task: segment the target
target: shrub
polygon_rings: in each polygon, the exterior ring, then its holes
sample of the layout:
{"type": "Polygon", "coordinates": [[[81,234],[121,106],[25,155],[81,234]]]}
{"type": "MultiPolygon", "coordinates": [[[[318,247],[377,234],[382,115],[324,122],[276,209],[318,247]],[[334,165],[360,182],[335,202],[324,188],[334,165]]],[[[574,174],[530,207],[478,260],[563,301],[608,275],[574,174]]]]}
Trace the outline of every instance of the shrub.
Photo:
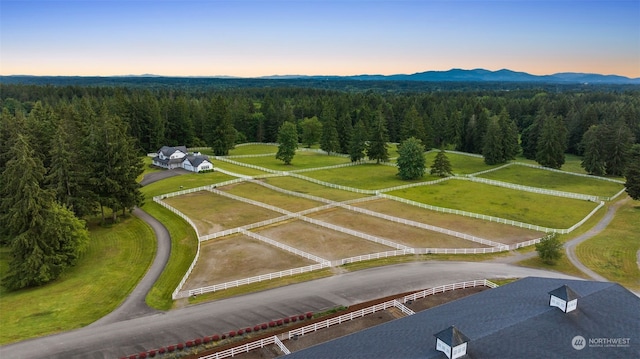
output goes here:
{"type": "Polygon", "coordinates": [[[290,319],[288,317],[283,319],[285,324],[286,324],[290,323],[290,319]]]}
{"type": "Polygon", "coordinates": [[[167,351],[170,353],[175,351],[175,346],[171,345],[167,347],[167,351]]]}
{"type": "Polygon", "coordinates": [[[237,332],[237,336],[238,335],[240,336],[244,334],[244,330],[243,329],[239,329],[237,332]]]}
{"type": "Polygon", "coordinates": [[[195,339],[194,343],[195,345],[199,345],[202,344],[202,339],[200,338],[196,338],[198,339],[195,339]]]}
{"type": "Polygon", "coordinates": [[[183,343],[179,343],[178,345],[177,343],[177,348],[178,350],[182,350],[184,349],[184,345],[183,343]]]}
{"type": "Polygon", "coordinates": [[[261,327],[259,325],[255,325],[257,326],[254,326],[253,331],[255,332],[259,331],[261,327]]]}
{"type": "Polygon", "coordinates": [[[246,333],[250,333],[252,332],[252,328],[251,327],[247,327],[246,329],[245,327],[245,331],[246,333]]]}
{"type": "Polygon", "coordinates": [[[136,359],[137,357],[135,354],[134,355],[130,355],[129,358],[130,359],[136,359]]]}
{"type": "Polygon", "coordinates": [[[307,311],[306,316],[307,319],[311,319],[313,317],[313,313],[312,312],[308,312],[307,311]]]}
{"type": "Polygon", "coordinates": [[[301,315],[298,316],[299,321],[300,320],[304,320],[305,318],[305,316],[301,314],[301,315]]]}
{"type": "Polygon", "coordinates": [[[267,324],[265,323],[264,322],[261,326],[261,329],[264,330],[268,328],[267,324]]]}
{"type": "Polygon", "coordinates": [[[557,233],[552,233],[543,237],[541,241],[535,245],[536,250],[540,259],[545,263],[551,265],[555,264],[563,255],[562,251],[563,245],[557,237],[558,237],[557,233]]]}
{"type": "Polygon", "coordinates": [[[278,326],[282,326],[283,325],[283,321],[282,319],[278,319],[280,320],[276,320],[278,321],[276,322],[278,326]]]}
{"type": "Polygon", "coordinates": [[[166,351],[167,350],[163,347],[161,347],[160,349],[159,347],[158,353],[160,354],[164,354],[166,351]]]}
{"type": "Polygon", "coordinates": [[[192,341],[188,341],[184,344],[186,344],[186,347],[192,347],[194,346],[194,342],[192,341]]]}
{"type": "Polygon", "coordinates": [[[298,318],[297,316],[291,316],[291,322],[295,322],[299,319],[298,318]]]}
{"type": "Polygon", "coordinates": [[[236,333],[235,331],[230,331],[229,333],[229,337],[231,338],[235,337],[236,333]]]}
{"type": "Polygon", "coordinates": [[[226,334],[222,334],[221,337],[222,340],[226,339],[227,335],[226,337],[226,334]]]}
{"type": "Polygon", "coordinates": [[[269,327],[274,327],[276,326],[276,322],[274,321],[270,321],[269,323],[269,327]]]}
{"type": "Polygon", "coordinates": [[[139,359],[146,359],[147,357],[147,353],[145,352],[141,352],[143,353],[139,353],[138,356],[139,359]]]}
{"type": "Polygon", "coordinates": [[[148,353],[149,357],[155,357],[156,355],[156,351],[154,350],[150,350],[148,353]]]}
{"type": "Polygon", "coordinates": [[[209,343],[211,340],[211,338],[207,336],[206,336],[204,337],[203,337],[202,341],[204,341],[202,342],[206,344],[209,343]]]}
{"type": "Polygon", "coordinates": [[[220,339],[219,335],[215,334],[217,335],[213,335],[212,338],[213,341],[219,341],[220,339]]]}

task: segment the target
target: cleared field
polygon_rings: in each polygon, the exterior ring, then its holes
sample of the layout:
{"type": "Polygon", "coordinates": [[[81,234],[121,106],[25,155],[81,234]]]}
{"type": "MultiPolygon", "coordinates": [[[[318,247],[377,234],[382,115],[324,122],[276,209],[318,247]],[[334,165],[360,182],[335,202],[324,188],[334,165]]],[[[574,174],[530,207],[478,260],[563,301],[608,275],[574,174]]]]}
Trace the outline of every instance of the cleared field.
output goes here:
{"type": "Polygon", "coordinates": [[[388,194],[436,206],[467,211],[553,228],[567,228],[578,222],[596,207],[595,203],[532,193],[514,190],[467,181],[455,180],[450,180],[433,185],[416,187],[391,192],[388,194]]]}
{"type": "Polygon", "coordinates": [[[229,155],[243,155],[262,154],[271,153],[275,154],[278,150],[278,146],[274,145],[262,144],[250,144],[252,145],[237,146],[229,151],[229,155]]]}
{"type": "Polygon", "coordinates": [[[517,227],[457,215],[438,212],[425,209],[391,200],[381,199],[354,204],[357,206],[388,215],[396,216],[423,223],[449,229],[506,244],[512,244],[542,237],[544,233],[529,230],[517,227]]]}
{"type": "Polygon", "coordinates": [[[279,192],[254,183],[245,182],[218,188],[221,190],[245,198],[269,204],[276,207],[284,209],[289,211],[296,212],[323,205],[324,203],[319,202],[279,192]]]}
{"type": "Polygon", "coordinates": [[[290,165],[285,165],[282,161],[275,158],[275,155],[271,157],[260,157],[238,158],[233,159],[234,161],[255,165],[274,170],[281,171],[289,171],[312,168],[330,166],[340,164],[348,163],[350,162],[349,158],[330,156],[325,153],[302,151],[297,151],[290,165]]]}
{"type": "Polygon", "coordinates": [[[218,160],[219,161],[215,161],[214,167],[222,169],[231,172],[243,175],[252,176],[257,176],[267,174],[268,172],[255,169],[226,162],[218,160]]]}
{"type": "Polygon", "coordinates": [[[264,181],[269,184],[285,189],[296,192],[324,198],[335,201],[343,201],[366,197],[368,195],[358,194],[358,193],[334,189],[293,177],[284,176],[282,177],[273,177],[265,178],[264,181]]]}
{"type": "Polygon", "coordinates": [[[637,253],[640,248],[640,202],[629,200],[620,207],[613,220],[605,230],[594,237],[578,245],[576,249],[576,254],[581,262],[599,274],[612,281],[618,282],[630,289],[635,290],[640,290],[640,270],[637,263],[638,259],[637,253]]]}
{"type": "Polygon", "coordinates": [[[479,177],[533,187],[599,196],[612,196],[623,189],[623,185],[613,182],[578,176],[545,170],[516,165],[513,165],[502,169],[480,175],[479,177]]]}
{"type": "Polygon", "coordinates": [[[196,225],[200,235],[212,233],[253,223],[262,221],[280,216],[281,214],[262,208],[217,195],[208,191],[201,191],[193,193],[165,199],[164,201],[188,216],[196,225]]]}
{"type": "Polygon", "coordinates": [[[300,257],[246,236],[238,235],[202,243],[200,257],[191,275],[182,290],[194,289],[202,287],[251,277],[315,264],[313,261],[300,257]]]}
{"type": "Polygon", "coordinates": [[[328,260],[334,260],[361,255],[395,250],[395,248],[389,247],[346,234],[328,229],[301,221],[295,220],[272,226],[255,232],[277,241],[328,260]]]}
{"type": "MultiPolygon", "coordinates": [[[[470,174],[486,170],[500,166],[501,165],[487,165],[482,158],[457,154],[455,153],[447,153],[446,155],[452,167],[453,173],[458,174],[470,174]]],[[[435,152],[430,152],[425,155],[427,167],[431,167],[438,152],[434,151],[435,152]]]]}
{"type": "Polygon", "coordinates": [[[303,173],[303,175],[319,180],[349,187],[372,190],[381,189],[414,183],[424,182],[439,179],[440,177],[425,174],[423,178],[417,180],[409,181],[402,180],[397,176],[398,170],[396,167],[378,164],[363,164],[361,165],[324,170],[303,173]]]}
{"type": "Polygon", "coordinates": [[[330,223],[387,239],[394,242],[415,248],[472,248],[487,247],[487,246],[474,242],[450,236],[440,233],[401,224],[347,210],[340,208],[333,209],[309,215],[309,216],[325,222],[330,223]]]}
{"type": "Polygon", "coordinates": [[[141,190],[145,195],[145,197],[148,201],[152,201],[152,197],[182,190],[204,186],[231,180],[235,178],[219,172],[212,172],[208,173],[201,173],[185,174],[164,179],[160,181],[152,183],[143,187],[141,190]]]}

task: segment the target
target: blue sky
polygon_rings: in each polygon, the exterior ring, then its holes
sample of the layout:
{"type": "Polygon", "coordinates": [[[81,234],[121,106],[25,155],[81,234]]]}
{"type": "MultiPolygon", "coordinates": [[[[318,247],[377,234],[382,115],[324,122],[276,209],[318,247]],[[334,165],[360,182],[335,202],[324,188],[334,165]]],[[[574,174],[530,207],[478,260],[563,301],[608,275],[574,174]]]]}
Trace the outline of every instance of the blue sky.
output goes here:
{"type": "Polygon", "coordinates": [[[305,0],[276,1],[170,0],[136,0],[14,1],[0,0],[0,74],[67,75],[95,75],[156,74],[172,76],[203,76],[226,75],[247,77],[280,74],[333,75],[413,73],[430,70],[486,68],[492,70],[506,68],[538,74],[562,72],[589,72],[640,77],[640,0],[611,1],[567,0],[548,1],[534,0],[465,1],[461,0],[357,0],[335,1],[305,0]]]}

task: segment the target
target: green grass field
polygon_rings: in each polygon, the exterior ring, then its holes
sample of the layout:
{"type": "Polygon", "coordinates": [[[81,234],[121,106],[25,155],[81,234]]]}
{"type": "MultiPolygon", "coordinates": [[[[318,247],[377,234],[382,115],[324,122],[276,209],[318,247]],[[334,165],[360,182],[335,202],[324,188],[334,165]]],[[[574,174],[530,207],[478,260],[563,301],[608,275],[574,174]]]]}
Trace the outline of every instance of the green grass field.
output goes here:
{"type": "Polygon", "coordinates": [[[204,186],[231,180],[235,178],[219,172],[211,172],[209,173],[199,173],[187,174],[171,177],[148,185],[142,188],[142,192],[145,196],[146,202],[152,202],[152,197],[182,190],[204,186]]]}
{"type": "MultiPolygon", "coordinates": [[[[86,326],[114,310],[134,288],[147,271],[155,255],[156,243],[152,230],[141,220],[135,217],[130,217],[112,227],[92,226],[90,230],[91,239],[87,250],[76,266],[71,268],[55,281],[40,287],[10,292],[3,290],[0,294],[0,345],[29,338],[51,334],[86,326]]],[[[0,260],[3,276],[7,266],[8,252],[4,249],[0,255],[0,260]]]]}
{"type": "Polygon", "coordinates": [[[223,161],[217,160],[219,161],[215,161],[214,166],[215,169],[221,169],[242,175],[253,176],[258,176],[263,175],[269,173],[269,172],[259,170],[251,168],[244,166],[238,165],[223,161]]]}
{"type": "Polygon", "coordinates": [[[604,231],[592,238],[580,244],[576,249],[577,256],[582,263],[594,271],[608,279],[619,283],[634,290],[640,290],[640,271],[637,264],[637,253],[640,248],[640,202],[630,200],[619,208],[614,219],[604,231]]]}
{"type": "Polygon", "coordinates": [[[391,192],[387,194],[435,206],[461,210],[482,214],[553,228],[567,228],[578,222],[596,207],[596,204],[591,202],[536,194],[460,180],[450,180],[433,185],[415,187],[391,192]]]}
{"type": "Polygon", "coordinates": [[[275,156],[263,157],[235,158],[235,161],[254,165],[278,171],[291,171],[303,169],[330,166],[340,164],[348,163],[350,162],[349,158],[330,156],[325,153],[302,151],[297,151],[290,165],[285,165],[282,161],[275,158],[275,156]]]}
{"type": "Polygon", "coordinates": [[[250,144],[252,145],[237,146],[229,151],[229,155],[246,155],[261,154],[272,153],[275,155],[279,147],[275,145],[261,144],[250,144]]]}
{"type": "Polygon", "coordinates": [[[511,166],[495,171],[480,175],[479,177],[522,185],[547,189],[606,197],[612,196],[623,189],[624,185],[613,182],[561,173],[545,170],[516,165],[511,166]]]}
{"type": "Polygon", "coordinates": [[[395,167],[379,164],[361,164],[361,165],[301,173],[302,175],[319,180],[339,185],[355,188],[369,190],[383,189],[398,186],[405,185],[409,183],[416,183],[436,180],[440,177],[425,174],[423,178],[411,181],[405,181],[400,179],[397,175],[398,169],[395,167]]]}
{"type": "Polygon", "coordinates": [[[296,212],[323,205],[324,203],[291,195],[276,191],[254,183],[247,182],[225,187],[219,189],[232,194],[245,198],[268,204],[280,208],[285,209],[289,211],[296,212]]]}
{"type": "Polygon", "coordinates": [[[335,201],[343,201],[366,197],[367,195],[360,194],[353,192],[334,189],[301,179],[285,176],[281,177],[273,177],[265,178],[264,181],[269,184],[292,191],[313,196],[320,197],[335,201]]]}
{"type": "MultiPolygon", "coordinates": [[[[446,155],[450,162],[452,167],[453,173],[458,174],[470,174],[501,166],[499,165],[488,165],[484,163],[484,159],[480,158],[452,153],[447,153],[446,155]]],[[[432,166],[435,158],[438,152],[434,151],[426,154],[426,164],[428,168],[432,166]]]]}

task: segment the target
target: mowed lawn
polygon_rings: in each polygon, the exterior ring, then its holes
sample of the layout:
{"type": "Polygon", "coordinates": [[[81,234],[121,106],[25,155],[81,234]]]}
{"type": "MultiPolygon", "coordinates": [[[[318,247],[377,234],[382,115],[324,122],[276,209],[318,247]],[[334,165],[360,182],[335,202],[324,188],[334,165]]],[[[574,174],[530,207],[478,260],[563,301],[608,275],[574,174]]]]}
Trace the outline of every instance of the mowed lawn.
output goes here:
{"type": "Polygon", "coordinates": [[[207,286],[251,277],[316,264],[315,262],[246,236],[239,235],[203,242],[201,246],[200,257],[189,278],[182,290],[195,289],[207,286]]]}
{"type": "Polygon", "coordinates": [[[480,175],[479,177],[511,183],[528,186],[554,190],[606,197],[612,196],[624,188],[623,184],[592,178],[585,177],[517,165],[511,165],[511,166],[480,175]]]}
{"type": "Polygon", "coordinates": [[[217,232],[250,224],[281,216],[281,214],[261,207],[249,204],[213,193],[209,191],[201,191],[193,193],[164,199],[164,202],[175,208],[187,216],[195,223],[198,228],[199,235],[203,235],[217,232]]]}
{"type": "Polygon", "coordinates": [[[563,229],[568,228],[581,220],[595,208],[596,204],[591,202],[537,194],[509,189],[461,180],[449,180],[438,184],[415,187],[391,192],[387,194],[435,206],[483,214],[546,227],[563,229]]]}
{"type": "Polygon", "coordinates": [[[274,186],[291,191],[336,201],[346,201],[368,196],[363,194],[331,188],[298,178],[286,176],[282,176],[280,177],[271,177],[263,179],[265,182],[274,186]]]}
{"type": "Polygon", "coordinates": [[[297,212],[319,206],[324,205],[324,203],[283,193],[260,185],[255,183],[246,182],[217,188],[220,190],[245,198],[253,200],[287,210],[293,212],[297,212]]]}
{"type": "Polygon", "coordinates": [[[237,146],[229,151],[229,156],[242,155],[247,155],[264,154],[271,153],[275,154],[278,150],[278,145],[260,144],[251,144],[249,145],[237,146]]]}
{"type": "Polygon", "coordinates": [[[232,159],[235,161],[258,166],[278,171],[290,171],[313,168],[330,166],[342,164],[350,163],[350,159],[344,157],[330,156],[325,153],[305,151],[297,151],[290,164],[288,165],[284,164],[284,162],[275,158],[275,154],[271,157],[259,157],[237,158],[232,159]]]}
{"type": "MultiPolygon", "coordinates": [[[[473,156],[469,156],[453,153],[445,153],[451,164],[453,173],[458,174],[470,174],[486,170],[501,166],[499,165],[488,165],[485,163],[483,158],[473,156]]],[[[427,168],[429,169],[433,165],[436,156],[439,151],[433,151],[425,154],[427,168]]]]}
{"type": "MultiPolygon", "coordinates": [[[[4,289],[0,292],[0,344],[8,343],[83,327],[99,319],[115,309],[134,288],[147,271],[155,255],[156,243],[152,230],[141,220],[135,217],[130,217],[113,227],[91,226],[90,231],[91,239],[87,250],[76,266],[71,268],[55,281],[40,287],[9,292],[4,289]]],[[[8,253],[3,251],[0,261],[3,276],[7,267],[8,253]]]]}
{"type": "Polygon", "coordinates": [[[580,261],[591,269],[609,280],[617,282],[633,290],[640,290],[640,271],[637,264],[637,253],[640,248],[640,201],[629,200],[619,208],[613,220],[604,231],[592,238],[580,244],[576,249],[576,253],[580,261]]]}
{"type": "Polygon", "coordinates": [[[258,176],[263,175],[269,173],[269,172],[264,171],[252,168],[231,163],[225,161],[217,160],[214,164],[214,169],[220,169],[228,171],[234,173],[242,175],[251,176],[258,176]]]}
{"type": "Polygon", "coordinates": [[[141,191],[145,196],[145,201],[151,201],[154,196],[175,192],[187,189],[195,188],[218,183],[231,180],[237,178],[218,172],[210,172],[208,173],[201,173],[185,174],[164,179],[160,181],[152,183],[143,187],[141,191]]]}
{"type": "Polygon", "coordinates": [[[431,181],[441,178],[425,174],[423,178],[411,181],[402,180],[397,176],[398,168],[386,165],[378,164],[362,164],[360,165],[301,173],[305,176],[322,181],[348,187],[367,190],[375,190],[382,189],[414,183],[431,181]]]}

